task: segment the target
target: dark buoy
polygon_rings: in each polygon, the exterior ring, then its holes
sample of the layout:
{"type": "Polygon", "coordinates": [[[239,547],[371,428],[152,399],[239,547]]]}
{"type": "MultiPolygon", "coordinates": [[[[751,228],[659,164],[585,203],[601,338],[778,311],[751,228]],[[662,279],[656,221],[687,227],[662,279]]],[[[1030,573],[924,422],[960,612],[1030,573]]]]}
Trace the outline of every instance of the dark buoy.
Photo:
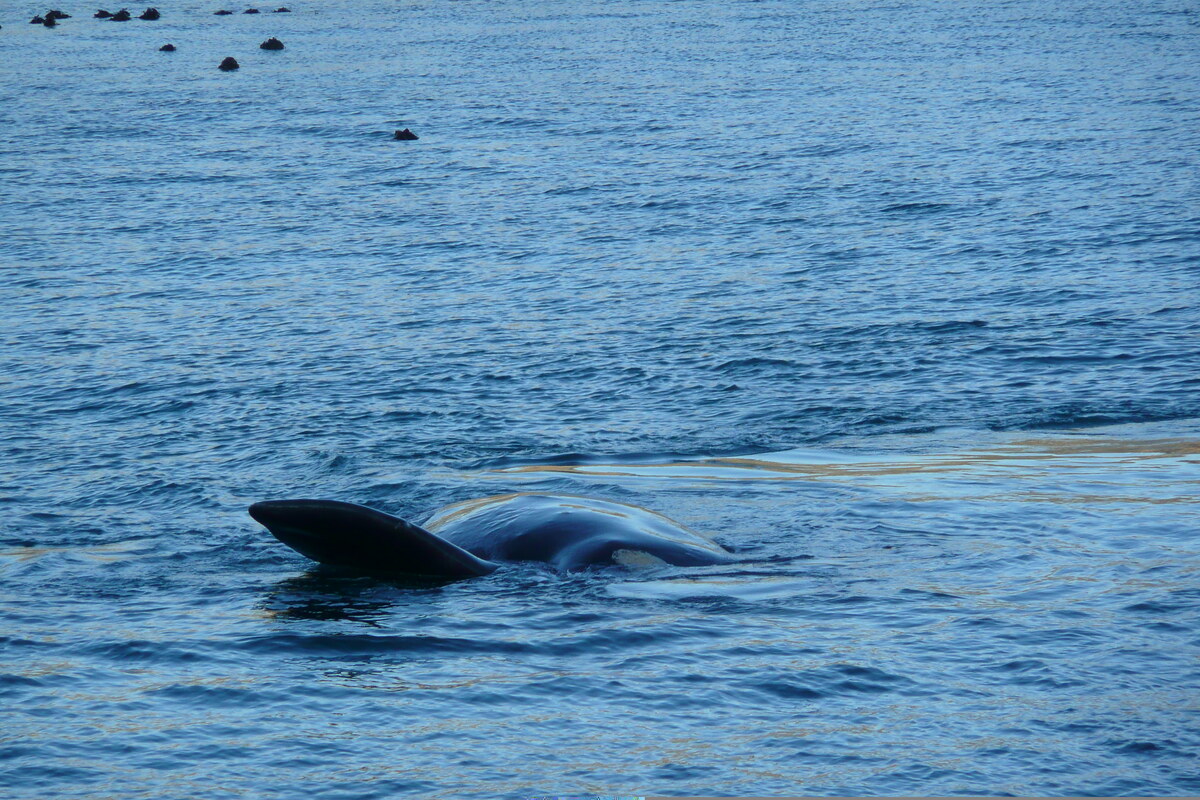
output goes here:
{"type": "Polygon", "coordinates": [[[130,13],[127,9],[122,9],[115,13],[110,19],[110,21],[120,21],[118,22],[128,21],[132,18],[130,13]]]}
{"type": "Polygon", "coordinates": [[[284,44],[278,39],[273,36],[260,44],[260,48],[266,50],[280,50],[284,49],[284,44]]]}
{"type": "Polygon", "coordinates": [[[100,9],[93,16],[98,19],[105,19],[113,17],[113,13],[106,10],[100,9]]]}
{"type": "Polygon", "coordinates": [[[233,57],[227,57],[219,64],[219,69],[226,71],[230,71],[239,69],[240,65],[233,57]]]}
{"type": "Polygon", "coordinates": [[[259,9],[255,8],[250,8],[245,10],[243,13],[246,14],[256,14],[260,13],[259,9]]]}
{"type": "Polygon", "coordinates": [[[229,15],[233,14],[233,12],[228,10],[219,10],[213,13],[216,15],[229,15]]]}
{"type": "Polygon", "coordinates": [[[151,7],[146,9],[139,17],[140,20],[152,21],[160,19],[160,12],[155,8],[151,7]]]}
{"type": "Polygon", "coordinates": [[[273,13],[290,13],[290,9],[286,7],[282,7],[275,9],[273,13]]]}
{"type": "Polygon", "coordinates": [[[394,134],[394,140],[399,140],[410,141],[420,139],[417,135],[407,128],[400,130],[396,130],[394,134]]]}
{"type": "Polygon", "coordinates": [[[168,43],[159,48],[160,51],[165,52],[174,52],[177,48],[172,44],[168,43]]]}

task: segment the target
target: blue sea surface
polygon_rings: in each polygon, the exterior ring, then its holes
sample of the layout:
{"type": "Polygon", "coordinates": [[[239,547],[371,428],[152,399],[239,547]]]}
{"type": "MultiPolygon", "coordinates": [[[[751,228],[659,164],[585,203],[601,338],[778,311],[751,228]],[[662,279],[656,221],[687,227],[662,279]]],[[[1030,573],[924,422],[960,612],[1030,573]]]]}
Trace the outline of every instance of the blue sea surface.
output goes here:
{"type": "Polygon", "coordinates": [[[293,13],[214,16],[219,4],[160,2],[161,21],[104,22],[79,6],[54,29],[28,23],[36,8],[0,0],[0,795],[6,798],[503,797],[578,795],[1200,795],[1200,36],[1200,9],[1193,0],[964,0],[411,0],[288,3],[293,13]],[[645,506],[715,538],[741,559],[721,567],[604,567],[566,575],[529,562],[440,586],[328,574],[275,540],[244,513],[258,499],[326,496],[421,520],[451,502],[516,491],[581,494],[645,506]]]}

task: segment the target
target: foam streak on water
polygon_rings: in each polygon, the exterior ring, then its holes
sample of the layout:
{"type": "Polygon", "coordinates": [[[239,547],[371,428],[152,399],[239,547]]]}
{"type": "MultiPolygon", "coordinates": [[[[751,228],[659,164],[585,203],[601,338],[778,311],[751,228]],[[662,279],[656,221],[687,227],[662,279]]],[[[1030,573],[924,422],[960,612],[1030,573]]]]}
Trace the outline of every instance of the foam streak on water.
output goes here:
{"type": "Polygon", "coordinates": [[[704,794],[1197,794],[1197,501],[1199,432],[1200,14],[1185,0],[955,3],[493,0],[450,2],[362,0],[219,18],[198,1],[162,6],[159,22],[104,23],[78,7],[53,30],[27,23],[31,9],[0,0],[0,770],[8,797],[511,796],[573,792],[704,794]],[[563,577],[529,564],[450,586],[393,584],[316,574],[244,515],[249,502],[286,495],[342,498],[418,519],[451,502],[511,491],[570,492],[643,505],[717,537],[746,561],[714,569],[616,568],[563,577]],[[407,126],[420,141],[389,140],[407,126]],[[287,49],[257,49],[271,35],[287,49]]]}

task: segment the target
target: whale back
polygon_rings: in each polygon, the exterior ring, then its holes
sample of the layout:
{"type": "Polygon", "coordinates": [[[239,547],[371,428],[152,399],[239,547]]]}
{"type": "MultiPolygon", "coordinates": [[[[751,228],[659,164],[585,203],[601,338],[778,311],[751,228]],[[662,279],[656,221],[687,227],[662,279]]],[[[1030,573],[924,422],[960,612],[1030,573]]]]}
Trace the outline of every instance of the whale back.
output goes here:
{"type": "Polygon", "coordinates": [[[612,562],[623,551],[645,553],[670,564],[690,567],[731,561],[732,555],[712,541],[659,514],[636,506],[593,498],[532,493],[519,493],[472,500],[444,508],[424,523],[424,528],[478,557],[491,561],[543,561],[564,572],[612,562]]]}
{"type": "Polygon", "coordinates": [[[646,562],[645,556],[678,566],[696,566],[729,562],[734,557],[714,542],[659,514],[631,505],[585,497],[523,493],[490,497],[450,506],[436,513],[423,527],[361,505],[327,500],[285,500],[254,503],[249,514],[287,546],[320,563],[376,574],[406,574],[456,579],[485,575],[497,568],[496,561],[540,561],[566,572],[597,564],[646,562]]]}

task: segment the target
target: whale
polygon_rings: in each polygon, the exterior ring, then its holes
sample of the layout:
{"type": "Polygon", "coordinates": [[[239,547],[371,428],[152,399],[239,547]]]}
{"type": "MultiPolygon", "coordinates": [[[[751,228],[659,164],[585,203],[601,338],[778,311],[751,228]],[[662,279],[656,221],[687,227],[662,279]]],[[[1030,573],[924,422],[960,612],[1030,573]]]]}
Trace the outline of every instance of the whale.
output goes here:
{"type": "Polygon", "coordinates": [[[251,504],[248,514],[288,547],[321,564],[377,575],[406,575],[455,580],[487,575],[509,562],[542,562],[563,573],[606,564],[664,563],[679,566],[698,566],[730,563],[735,556],[715,542],[658,513],[634,505],[588,497],[534,493],[514,493],[466,501],[442,508],[420,525],[356,503],[315,499],[272,500],[251,504]]]}

